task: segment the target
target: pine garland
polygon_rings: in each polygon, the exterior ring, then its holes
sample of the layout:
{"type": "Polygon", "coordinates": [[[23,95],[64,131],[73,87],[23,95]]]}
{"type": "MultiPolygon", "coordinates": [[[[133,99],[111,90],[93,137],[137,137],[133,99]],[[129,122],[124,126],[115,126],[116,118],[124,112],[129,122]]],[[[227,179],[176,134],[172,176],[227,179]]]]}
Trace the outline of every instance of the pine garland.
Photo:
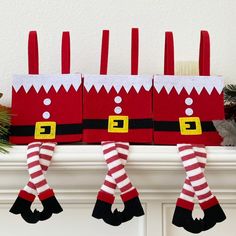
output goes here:
{"type": "Polygon", "coordinates": [[[236,85],[232,84],[231,84],[224,86],[224,93],[225,111],[225,118],[228,119],[232,119],[236,121],[236,85]]]}
{"type": "Polygon", "coordinates": [[[236,104],[236,85],[232,84],[228,84],[230,85],[226,85],[224,88],[224,96],[226,106],[228,104],[236,104]]]}
{"type": "MultiPolygon", "coordinates": [[[[0,152],[4,153],[8,153],[8,150],[5,148],[9,148],[11,146],[9,142],[8,143],[8,138],[10,123],[10,109],[4,106],[0,105],[0,152]]],[[[0,98],[2,96],[1,92],[0,94],[0,98]]]]}
{"type": "Polygon", "coordinates": [[[225,113],[225,120],[223,120],[213,121],[214,124],[218,132],[223,139],[223,140],[221,144],[227,146],[236,146],[236,85],[229,84],[231,85],[226,85],[224,89],[224,93],[225,113]]]}

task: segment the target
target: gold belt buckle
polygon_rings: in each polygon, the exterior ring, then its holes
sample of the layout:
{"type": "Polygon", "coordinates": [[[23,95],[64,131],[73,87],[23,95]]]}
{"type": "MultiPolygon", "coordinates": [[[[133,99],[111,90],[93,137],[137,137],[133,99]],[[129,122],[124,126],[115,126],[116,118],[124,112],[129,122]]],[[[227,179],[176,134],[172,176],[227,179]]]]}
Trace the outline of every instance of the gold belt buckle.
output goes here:
{"type": "Polygon", "coordinates": [[[181,135],[200,135],[202,134],[202,130],[200,118],[198,117],[180,117],[179,119],[180,129],[181,135]]]}
{"type": "Polygon", "coordinates": [[[35,126],[35,130],[34,137],[36,139],[55,139],[56,135],[56,122],[52,121],[48,122],[44,122],[45,121],[41,122],[36,122],[35,126]]]}
{"type": "Polygon", "coordinates": [[[128,133],[128,126],[129,120],[128,116],[109,116],[108,121],[108,132],[111,133],[128,133]]]}

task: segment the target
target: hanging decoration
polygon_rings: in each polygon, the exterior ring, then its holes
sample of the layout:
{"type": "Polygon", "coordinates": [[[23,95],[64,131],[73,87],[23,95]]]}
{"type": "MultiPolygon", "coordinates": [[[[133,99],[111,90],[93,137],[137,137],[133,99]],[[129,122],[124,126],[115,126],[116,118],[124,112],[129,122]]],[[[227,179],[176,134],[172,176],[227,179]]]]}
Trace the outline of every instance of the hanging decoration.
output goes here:
{"type": "Polygon", "coordinates": [[[207,230],[211,228],[217,223],[223,221],[226,217],[217,199],[210,190],[203,171],[205,167],[207,159],[207,153],[204,145],[219,145],[222,140],[213,124],[213,120],[224,120],[223,91],[223,78],[210,75],[210,41],[208,31],[201,31],[201,35],[199,61],[199,76],[174,76],[174,42],[172,32],[166,32],[165,45],[165,49],[164,76],[154,76],[154,144],[177,144],[178,151],[187,176],[180,196],[177,201],[172,223],[178,227],[182,227],[186,230],[193,233],[199,233],[207,230]],[[203,219],[193,219],[192,214],[194,205],[193,200],[195,194],[199,202],[200,206],[204,213],[203,219]]]}
{"type": "Polygon", "coordinates": [[[54,191],[50,188],[46,179],[45,174],[51,162],[55,147],[57,142],[73,142],[80,141],[82,137],[82,95],[81,74],[70,74],[70,37],[69,32],[63,32],[62,36],[61,61],[61,75],[43,75],[39,74],[38,44],[36,31],[29,32],[28,51],[29,75],[15,75],[13,79],[12,100],[12,122],[10,139],[13,144],[28,144],[27,155],[27,164],[30,180],[24,189],[20,190],[17,199],[9,211],[15,214],[20,214],[25,221],[29,223],[36,223],[40,221],[46,220],[54,214],[60,213],[62,209],[55,196],[54,191]],[[32,212],[30,208],[36,196],[38,197],[44,207],[42,211],[35,210],[32,212]]]}
{"type": "Polygon", "coordinates": [[[96,143],[101,142],[104,157],[108,168],[108,172],[103,185],[98,193],[96,203],[92,214],[94,218],[102,219],[108,224],[116,226],[133,218],[144,214],[139,198],[139,194],[136,188],[132,184],[126,172],[125,167],[128,157],[129,143],[152,143],[152,76],[144,76],[138,75],[138,29],[132,29],[131,68],[131,75],[107,75],[107,71],[109,42],[109,30],[103,30],[101,57],[100,75],[84,75],[83,126],[83,141],[87,143],[96,143]],[[115,199],[114,193],[117,186],[121,193],[121,198],[124,204],[124,209],[121,213],[116,209],[113,213],[111,209],[115,199]]]}

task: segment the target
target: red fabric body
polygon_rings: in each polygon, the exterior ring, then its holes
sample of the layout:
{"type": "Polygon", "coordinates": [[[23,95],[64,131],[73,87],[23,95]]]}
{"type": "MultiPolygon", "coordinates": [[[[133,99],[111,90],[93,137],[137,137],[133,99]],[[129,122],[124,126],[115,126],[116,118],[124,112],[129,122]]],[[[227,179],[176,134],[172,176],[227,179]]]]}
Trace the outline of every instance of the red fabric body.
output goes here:
{"type": "MultiPolygon", "coordinates": [[[[193,113],[190,117],[199,117],[201,122],[205,121],[220,120],[224,119],[223,91],[220,95],[214,88],[210,96],[204,87],[199,95],[194,88],[189,95],[184,88],[182,90],[179,95],[173,87],[169,95],[163,87],[159,94],[154,87],[154,122],[163,121],[174,121],[178,122],[180,117],[189,117],[185,115],[185,110],[190,107],[193,111],[193,113]],[[193,101],[192,105],[185,105],[185,99],[190,97],[193,101]]],[[[210,145],[220,145],[222,139],[216,131],[203,131],[201,135],[183,135],[179,132],[173,131],[154,131],[154,144],[167,144],[188,143],[192,143],[210,145]]]]}
{"type": "MultiPolygon", "coordinates": [[[[131,119],[152,119],[152,88],[148,92],[142,87],[138,93],[136,91],[133,87],[129,90],[128,94],[123,87],[117,94],[115,89],[112,87],[108,94],[103,86],[98,93],[93,86],[92,87],[88,93],[85,87],[83,95],[84,96],[83,105],[84,109],[83,114],[83,119],[103,119],[108,120],[108,117],[112,115],[117,116],[127,116],[131,119]],[[120,104],[115,103],[114,98],[119,95],[122,99],[120,104]],[[120,114],[116,114],[114,110],[117,106],[121,107],[122,111],[120,114]]],[[[83,133],[83,142],[94,143],[110,140],[115,141],[133,142],[136,143],[152,143],[152,128],[147,128],[129,129],[127,133],[109,133],[107,129],[88,129],[84,128],[83,133]]]]}
{"type": "MultiPolygon", "coordinates": [[[[13,87],[12,92],[12,118],[11,122],[13,126],[23,126],[30,125],[34,126],[36,122],[45,121],[53,121],[57,124],[82,124],[82,86],[81,84],[77,92],[72,85],[68,91],[68,93],[62,85],[57,93],[53,87],[51,87],[47,94],[42,86],[38,93],[37,93],[33,87],[26,93],[23,87],[22,87],[16,92],[13,87]],[[46,111],[50,112],[50,119],[43,119],[42,114],[46,111]],[[47,106],[42,102],[47,98],[51,98],[51,104],[47,106]]],[[[80,141],[82,137],[82,133],[78,134],[74,134],[56,135],[55,139],[46,140],[45,138],[40,141],[61,142],[71,142],[80,141]]],[[[34,136],[10,136],[10,142],[16,144],[26,144],[35,141],[34,136]]]]}

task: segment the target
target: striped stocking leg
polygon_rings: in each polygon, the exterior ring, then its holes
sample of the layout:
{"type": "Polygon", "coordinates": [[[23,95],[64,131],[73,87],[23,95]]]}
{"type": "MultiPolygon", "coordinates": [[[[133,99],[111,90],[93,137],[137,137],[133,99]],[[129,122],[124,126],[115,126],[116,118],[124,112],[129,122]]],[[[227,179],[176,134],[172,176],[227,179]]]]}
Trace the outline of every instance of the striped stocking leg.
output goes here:
{"type": "Polygon", "coordinates": [[[124,210],[121,212],[119,214],[122,219],[122,223],[128,221],[134,217],[132,216],[140,216],[144,215],[144,212],[139,199],[137,190],[133,187],[125,170],[124,166],[123,166],[114,142],[106,141],[107,142],[102,142],[103,153],[109,170],[112,177],[115,181],[117,185],[117,186],[121,192],[121,198],[124,203],[124,210]]]}
{"type": "MultiPolygon", "coordinates": [[[[56,144],[54,143],[46,143],[41,146],[39,155],[40,159],[40,164],[41,171],[39,169],[39,173],[35,172],[31,175],[32,181],[34,184],[36,188],[38,195],[39,198],[43,206],[43,210],[40,214],[40,221],[42,221],[46,220],[52,216],[52,214],[57,214],[63,211],[63,210],[56,198],[52,188],[50,188],[43,173],[44,168],[42,164],[44,164],[48,163],[50,157],[51,158],[52,158],[56,144]],[[32,176],[33,174],[35,177],[33,180],[32,176]],[[40,172],[41,172],[41,176],[40,177],[40,172]]],[[[29,166],[28,164],[28,168],[29,170],[29,166]]]]}
{"type": "MultiPolygon", "coordinates": [[[[31,223],[36,223],[39,221],[40,217],[40,212],[35,209],[33,213],[31,210],[31,206],[37,195],[37,193],[35,185],[31,182],[31,177],[30,179],[26,186],[21,190],[20,191],[16,200],[10,210],[11,213],[16,214],[21,214],[22,217],[26,222],[31,223]]],[[[38,150],[41,144],[40,142],[33,142],[35,143],[31,143],[31,148],[36,148],[38,152],[38,150]]]]}
{"type": "MultiPolygon", "coordinates": [[[[97,200],[93,211],[92,216],[98,219],[102,219],[107,223],[111,225],[116,226],[120,225],[122,223],[121,219],[118,215],[116,209],[112,214],[111,208],[115,198],[115,190],[117,186],[115,180],[112,178],[110,170],[107,174],[105,180],[97,196],[97,200]]],[[[123,166],[125,166],[127,162],[128,155],[129,149],[129,143],[121,142],[117,142],[115,143],[117,152],[123,166]]]]}
{"type": "Polygon", "coordinates": [[[226,217],[216,197],[212,193],[209,187],[204,174],[194,152],[192,145],[184,144],[179,144],[178,147],[180,156],[187,175],[198,199],[200,206],[204,213],[204,219],[200,220],[201,226],[202,231],[207,230],[212,227],[218,222],[224,221],[226,217]]]}
{"type": "Polygon", "coordinates": [[[9,211],[15,214],[21,214],[24,219],[29,223],[35,223],[39,220],[45,220],[51,217],[52,213],[58,213],[62,211],[62,209],[57,201],[55,197],[52,189],[50,189],[44,176],[42,172],[46,172],[50,164],[55,147],[56,143],[45,143],[35,142],[28,145],[27,156],[27,160],[28,168],[30,175],[30,179],[26,186],[21,190],[17,199],[9,211]],[[33,201],[38,194],[44,208],[40,214],[36,209],[33,214],[30,208],[33,201]]]}
{"type": "MultiPolygon", "coordinates": [[[[52,159],[53,154],[56,144],[57,143],[42,143],[40,149],[40,154],[39,152],[40,160],[40,164],[44,174],[46,174],[47,171],[52,159]]],[[[30,194],[32,194],[36,196],[38,195],[36,188],[36,187],[33,183],[31,177],[29,181],[27,184],[24,188],[24,191],[30,194]]]]}
{"type": "MultiPolygon", "coordinates": [[[[176,206],[172,221],[173,224],[179,227],[185,227],[186,230],[192,233],[200,233],[201,228],[200,223],[201,225],[201,222],[197,220],[193,220],[192,216],[192,212],[194,207],[194,200],[195,192],[188,177],[186,177],[182,190],[182,191],[179,198],[177,199],[176,206]]],[[[202,170],[203,172],[207,161],[207,155],[206,150],[204,145],[194,145],[193,147],[194,153],[202,170]]]]}

